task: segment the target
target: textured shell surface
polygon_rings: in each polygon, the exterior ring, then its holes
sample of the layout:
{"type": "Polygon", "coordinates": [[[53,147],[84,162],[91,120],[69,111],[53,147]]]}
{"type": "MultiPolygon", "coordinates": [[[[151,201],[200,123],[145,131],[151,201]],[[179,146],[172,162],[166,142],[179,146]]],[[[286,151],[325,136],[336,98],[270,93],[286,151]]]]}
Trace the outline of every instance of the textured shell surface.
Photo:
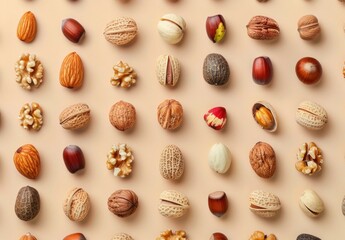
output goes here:
{"type": "Polygon", "coordinates": [[[109,113],[109,120],[112,125],[117,129],[121,131],[124,131],[134,127],[136,120],[136,111],[135,107],[131,104],[127,102],[123,101],[119,101],[112,106],[109,113]]]}
{"type": "Polygon", "coordinates": [[[160,104],[157,109],[157,118],[160,125],[165,129],[172,130],[176,129],[181,126],[181,125],[183,121],[183,108],[180,102],[177,101],[173,99],[168,99],[160,103],[160,104]]]}
{"type": "Polygon", "coordinates": [[[136,210],[138,206],[138,198],[136,194],[136,193],[131,190],[125,189],[121,189],[116,191],[108,198],[108,208],[111,212],[120,217],[127,217],[134,213],[136,210]]]}
{"type": "Polygon", "coordinates": [[[162,176],[166,179],[171,180],[177,180],[183,175],[184,169],[184,163],[183,156],[181,151],[177,146],[173,145],[168,145],[162,150],[159,166],[160,172],[162,176]]]}
{"type": "Polygon", "coordinates": [[[29,232],[27,233],[20,238],[19,240],[37,240],[37,238],[30,233],[29,232]]]}
{"type": "Polygon", "coordinates": [[[160,84],[170,86],[175,86],[177,83],[180,77],[181,69],[178,59],[171,55],[162,55],[160,56],[159,56],[156,62],[156,72],[157,78],[160,84]]]}
{"type": "Polygon", "coordinates": [[[40,162],[40,158],[39,154],[37,150],[33,145],[29,144],[26,144],[18,148],[13,157],[13,159],[16,169],[24,176],[30,179],[34,179],[37,178],[40,172],[41,165],[40,162]]]}
{"type": "Polygon", "coordinates": [[[15,204],[15,212],[18,218],[24,221],[28,221],[34,219],[38,214],[40,210],[40,197],[38,192],[35,188],[28,186],[21,188],[18,193],[17,196],[15,204]]]}
{"type": "Polygon", "coordinates": [[[173,190],[165,190],[160,194],[160,198],[161,202],[159,205],[158,209],[161,215],[171,218],[178,218],[183,216],[187,211],[189,207],[189,201],[187,197],[183,194],[177,191],[173,190]]]}
{"type": "Polygon", "coordinates": [[[70,220],[79,222],[84,220],[88,214],[91,206],[89,197],[88,193],[81,188],[73,188],[68,194],[63,206],[63,209],[65,214],[70,220]]]}
{"type": "Polygon", "coordinates": [[[115,45],[124,45],[129,43],[136,37],[137,33],[138,30],[137,25],[134,19],[127,17],[119,17],[112,21],[107,24],[103,34],[104,34],[105,39],[109,42],[115,45]]]}
{"type": "Polygon", "coordinates": [[[321,240],[321,239],[315,236],[309,234],[303,233],[299,235],[298,234],[297,240],[321,240]]]}
{"type": "Polygon", "coordinates": [[[32,42],[35,39],[36,35],[37,27],[36,18],[34,14],[31,11],[27,11],[29,12],[24,13],[20,20],[18,24],[17,31],[17,36],[20,40],[25,42],[28,43],[32,42]]]}
{"type": "Polygon", "coordinates": [[[115,236],[113,236],[112,240],[133,240],[133,238],[129,235],[125,233],[120,233],[116,234],[115,236]]]}
{"type": "Polygon", "coordinates": [[[60,82],[61,85],[68,88],[78,88],[82,86],[84,77],[84,70],[83,63],[79,55],[75,52],[70,52],[64,59],[61,65],[59,78],[60,82]]]}
{"type": "Polygon", "coordinates": [[[59,117],[60,123],[61,126],[66,129],[74,130],[83,128],[87,126],[90,120],[90,109],[88,105],[83,103],[79,103],[70,106],[66,108],[61,112],[59,117]]]}
{"type": "Polygon", "coordinates": [[[247,32],[248,36],[254,39],[259,40],[273,40],[279,37],[280,33],[280,29],[278,23],[273,19],[269,17],[258,15],[259,16],[254,16],[249,22],[247,25],[247,32]]]}
{"type": "Polygon", "coordinates": [[[208,163],[210,168],[217,172],[222,174],[227,172],[231,165],[232,160],[231,153],[227,146],[221,143],[215,143],[211,148],[208,155],[208,163]]]}
{"type": "Polygon", "coordinates": [[[328,118],[326,110],[320,105],[314,102],[310,101],[303,101],[298,107],[297,111],[296,112],[296,120],[300,125],[312,130],[319,130],[323,128],[326,124],[328,122],[328,118]]]}
{"type": "Polygon", "coordinates": [[[260,190],[255,190],[250,194],[249,199],[250,205],[249,209],[254,213],[259,216],[268,218],[270,217],[274,217],[279,211],[281,207],[280,199],[278,197],[271,193],[260,190]]]}
{"type": "Polygon", "coordinates": [[[207,55],[204,61],[203,66],[203,76],[206,82],[210,84],[210,85],[214,85],[219,86],[224,85],[228,82],[230,74],[230,69],[227,60],[220,54],[214,53],[212,53],[207,55]]]}
{"type": "Polygon", "coordinates": [[[268,143],[262,142],[257,142],[251,150],[249,155],[250,163],[253,169],[257,175],[263,178],[269,178],[273,176],[275,172],[276,168],[276,158],[274,150],[268,143]]]}
{"type": "Polygon", "coordinates": [[[299,203],[301,208],[308,216],[315,217],[319,216],[324,210],[324,204],[322,200],[316,192],[310,189],[306,189],[301,196],[300,199],[299,203]]]}

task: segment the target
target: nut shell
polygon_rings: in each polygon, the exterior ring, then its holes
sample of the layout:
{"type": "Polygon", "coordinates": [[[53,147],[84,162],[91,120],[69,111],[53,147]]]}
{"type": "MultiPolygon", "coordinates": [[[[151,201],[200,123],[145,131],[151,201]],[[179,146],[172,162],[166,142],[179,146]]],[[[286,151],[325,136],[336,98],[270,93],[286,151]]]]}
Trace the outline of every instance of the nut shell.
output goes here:
{"type": "Polygon", "coordinates": [[[135,124],[136,120],[136,112],[135,107],[131,104],[127,102],[121,101],[119,101],[112,106],[109,113],[109,120],[112,125],[117,129],[121,131],[124,131],[133,128],[135,124]]]}
{"type": "Polygon", "coordinates": [[[183,109],[181,103],[173,99],[168,99],[160,103],[160,104],[157,109],[157,117],[158,121],[162,128],[166,129],[171,130],[177,129],[182,124],[183,118],[183,109]]]}
{"type": "Polygon", "coordinates": [[[302,126],[308,129],[313,130],[322,130],[328,121],[328,118],[326,110],[320,105],[314,102],[310,101],[304,101],[300,103],[296,112],[296,122],[302,126]]]}
{"type": "Polygon", "coordinates": [[[298,22],[298,31],[301,38],[305,40],[310,40],[314,39],[318,37],[321,31],[321,30],[317,17],[313,15],[306,15],[302,17],[301,17],[298,22]]]}
{"type": "Polygon", "coordinates": [[[35,188],[28,186],[24,187],[22,187],[19,191],[16,198],[15,207],[15,212],[18,218],[24,221],[29,221],[35,218],[38,214],[40,210],[40,197],[38,192],[35,188]]]}
{"type": "Polygon", "coordinates": [[[134,19],[127,17],[120,17],[115,19],[107,24],[103,34],[106,40],[111,43],[118,46],[125,45],[129,43],[134,40],[134,39],[137,35],[137,31],[138,31],[137,25],[134,19]]]}
{"type": "Polygon", "coordinates": [[[182,17],[172,13],[170,13],[162,16],[159,21],[157,25],[158,32],[162,39],[166,42],[170,44],[176,44],[180,42],[183,38],[185,29],[186,29],[186,23],[184,19],[182,17]]]}
{"type": "Polygon", "coordinates": [[[249,199],[250,204],[249,209],[255,214],[261,217],[268,218],[276,216],[280,210],[281,206],[280,200],[278,197],[271,193],[260,190],[255,190],[250,194],[249,199]]]}
{"type": "Polygon", "coordinates": [[[322,75],[322,67],[320,63],[317,59],[310,57],[303,57],[296,63],[295,70],[297,76],[300,81],[305,84],[309,85],[318,83],[322,75]]]}
{"type": "Polygon", "coordinates": [[[88,193],[81,188],[74,188],[68,193],[63,205],[63,209],[65,214],[70,220],[79,222],[84,220],[88,214],[90,209],[91,205],[88,193]]]}
{"type": "Polygon", "coordinates": [[[65,37],[69,40],[74,43],[78,43],[82,40],[85,35],[85,30],[83,26],[76,20],[71,18],[68,18],[63,20],[61,25],[61,29],[65,37]]]}
{"type": "Polygon", "coordinates": [[[203,66],[203,77],[206,82],[211,85],[219,86],[224,85],[229,81],[230,71],[230,69],[227,60],[220,54],[214,53],[212,53],[207,55],[204,61],[203,66]]]}
{"type": "Polygon", "coordinates": [[[216,216],[219,217],[223,216],[227,211],[229,205],[227,196],[225,192],[221,191],[217,191],[210,193],[208,196],[208,206],[211,213],[216,216]]]}
{"type": "Polygon", "coordinates": [[[181,69],[178,59],[173,56],[169,55],[163,55],[159,56],[156,62],[156,72],[157,78],[160,84],[166,86],[172,87],[176,85],[180,77],[181,69]]]}
{"type": "Polygon", "coordinates": [[[160,195],[160,199],[161,201],[158,208],[159,213],[163,216],[170,218],[177,218],[181,217],[186,214],[186,213],[189,208],[189,201],[187,197],[183,194],[180,192],[173,190],[164,190],[160,195]]]}
{"type": "Polygon", "coordinates": [[[61,112],[59,117],[60,123],[60,125],[64,128],[68,130],[75,130],[84,128],[89,124],[90,120],[90,110],[88,104],[79,103],[70,106],[66,108],[61,112]]]}
{"type": "Polygon", "coordinates": [[[251,18],[249,22],[246,27],[247,27],[247,35],[253,39],[260,40],[273,40],[278,38],[280,34],[280,29],[278,23],[273,19],[269,17],[263,16],[258,15],[251,18]]]}
{"type": "Polygon", "coordinates": [[[17,28],[17,38],[24,42],[29,43],[33,41],[35,39],[37,30],[37,24],[35,15],[30,11],[24,13],[19,22],[17,28]]]}
{"type": "Polygon", "coordinates": [[[61,65],[59,78],[60,82],[61,85],[67,88],[76,89],[81,87],[83,83],[84,77],[84,70],[83,63],[79,55],[75,52],[70,52],[64,59],[61,65]]]}
{"type": "Polygon", "coordinates": [[[30,179],[34,179],[37,178],[40,172],[40,158],[39,153],[35,147],[30,144],[26,144],[18,148],[14,154],[13,159],[15,166],[19,173],[20,173],[24,176],[30,179]]]}
{"type": "Polygon", "coordinates": [[[125,233],[119,233],[115,235],[112,239],[113,240],[134,240],[131,236],[125,233]]]}
{"type": "Polygon", "coordinates": [[[308,234],[303,233],[303,234],[298,235],[297,239],[295,240],[321,240],[321,239],[315,236],[308,234]]]}
{"type": "Polygon", "coordinates": [[[301,196],[299,200],[299,205],[305,214],[310,217],[318,217],[324,210],[324,204],[322,200],[316,192],[312,190],[308,189],[306,189],[301,196]]]}
{"type": "Polygon", "coordinates": [[[85,168],[85,160],[84,155],[81,149],[81,148],[76,145],[70,145],[66,147],[65,147],[63,151],[63,156],[64,162],[66,167],[70,173],[74,173],[80,170],[85,168]]]}
{"type": "Polygon", "coordinates": [[[231,153],[227,146],[221,143],[217,143],[213,145],[209,151],[208,156],[208,164],[211,169],[218,173],[223,174],[227,172],[231,165],[232,159],[231,153]]]}
{"type": "Polygon", "coordinates": [[[275,172],[276,166],[276,158],[274,150],[268,143],[262,142],[257,142],[251,150],[249,154],[250,163],[253,169],[257,175],[263,178],[269,178],[273,176],[275,172]]]}
{"type": "Polygon", "coordinates": [[[255,83],[261,85],[266,85],[270,84],[272,79],[273,73],[273,68],[272,63],[269,57],[265,56],[261,56],[254,59],[252,69],[252,77],[255,83]]]}
{"type": "Polygon", "coordinates": [[[278,123],[276,114],[274,109],[269,103],[262,101],[258,101],[260,102],[255,103],[252,108],[252,114],[254,119],[259,126],[265,130],[269,131],[270,132],[274,132],[276,131],[278,127],[278,123]]]}
{"type": "Polygon", "coordinates": [[[108,210],[119,217],[127,217],[133,214],[136,210],[138,206],[138,198],[134,191],[123,189],[122,190],[118,190],[113,193],[108,199],[108,210]]]}
{"type": "Polygon", "coordinates": [[[63,238],[63,240],[86,240],[86,237],[81,233],[74,233],[72,234],[71,234],[63,238]]]}
{"type": "Polygon", "coordinates": [[[166,179],[169,180],[176,180],[180,179],[183,174],[184,170],[184,163],[183,156],[181,151],[177,146],[173,145],[167,145],[163,150],[161,154],[159,166],[161,176],[166,179]]]}

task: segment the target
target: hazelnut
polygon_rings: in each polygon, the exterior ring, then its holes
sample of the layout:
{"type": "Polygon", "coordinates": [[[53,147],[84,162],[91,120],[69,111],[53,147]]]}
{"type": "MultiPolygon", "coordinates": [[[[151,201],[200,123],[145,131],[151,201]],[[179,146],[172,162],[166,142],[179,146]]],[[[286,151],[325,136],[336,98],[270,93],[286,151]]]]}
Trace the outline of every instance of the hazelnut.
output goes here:
{"type": "Polygon", "coordinates": [[[255,83],[261,85],[266,85],[270,84],[271,80],[272,80],[273,70],[271,61],[269,57],[264,56],[260,56],[260,57],[255,58],[253,62],[252,73],[252,77],[255,83]]]}
{"type": "Polygon", "coordinates": [[[134,192],[130,190],[125,189],[121,190],[118,190],[113,193],[108,199],[108,210],[119,217],[127,217],[133,214],[136,210],[138,206],[138,198],[135,192],[134,192]]]}
{"type": "Polygon", "coordinates": [[[63,151],[63,157],[66,167],[70,173],[74,173],[82,169],[84,169],[85,165],[85,161],[83,153],[81,149],[76,145],[70,145],[66,147],[65,147],[63,151]]]}
{"type": "Polygon", "coordinates": [[[228,201],[226,193],[222,191],[217,191],[210,194],[209,193],[208,199],[208,203],[209,209],[211,212],[213,214],[218,217],[220,217],[224,215],[227,212],[228,208],[228,201]]]}
{"type": "Polygon", "coordinates": [[[76,20],[72,18],[66,18],[68,19],[64,19],[62,22],[61,28],[64,35],[67,39],[74,43],[78,43],[81,41],[85,34],[85,30],[83,26],[76,20]]]}
{"type": "Polygon", "coordinates": [[[320,79],[322,74],[322,67],[320,63],[317,59],[310,57],[305,57],[300,59],[297,63],[295,68],[296,74],[299,80],[303,83],[308,85],[317,83],[320,79]]]}
{"type": "Polygon", "coordinates": [[[228,240],[228,238],[222,233],[217,232],[213,233],[209,240],[228,240]]]}
{"type": "Polygon", "coordinates": [[[218,14],[219,15],[210,16],[207,18],[206,23],[206,31],[209,38],[212,42],[217,43],[221,41],[224,37],[226,33],[226,26],[224,17],[222,15],[218,14]]]}

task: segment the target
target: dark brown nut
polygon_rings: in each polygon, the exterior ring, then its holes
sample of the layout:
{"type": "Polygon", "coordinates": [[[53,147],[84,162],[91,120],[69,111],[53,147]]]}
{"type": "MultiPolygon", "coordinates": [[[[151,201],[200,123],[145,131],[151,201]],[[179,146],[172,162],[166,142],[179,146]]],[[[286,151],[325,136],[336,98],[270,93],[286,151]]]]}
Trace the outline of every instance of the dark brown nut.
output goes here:
{"type": "Polygon", "coordinates": [[[169,55],[162,55],[160,56],[159,56],[156,62],[156,72],[157,78],[160,84],[167,86],[172,87],[176,85],[179,79],[181,71],[181,68],[178,59],[173,56],[169,55]]]}
{"type": "Polygon", "coordinates": [[[137,33],[138,30],[137,25],[134,19],[127,17],[119,17],[112,21],[107,24],[103,34],[106,40],[111,43],[118,46],[125,45],[131,42],[136,37],[137,33]]]}
{"type": "Polygon", "coordinates": [[[297,76],[299,80],[303,83],[308,85],[318,83],[322,75],[322,67],[320,63],[317,59],[310,57],[303,57],[296,63],[295,70],[297,76]]]}
{"type": "Polygon", "coordinates": [[[228,240],[228,239],[224,234],[219,232],[214,232],[216,233],[213,233],[209,240],[228,240]]]}
{"type": "Polygon", "coordinates": [[[63,238],[63,240],[86,240],[86,237],[81,233],[74,233],[72,234],[71,234],[63,238]]]}
{"type": "Polygon", "coordinates": [[[226,193],[222,191],[218,191],[211,193],[208,197],[208,204],[210,212],[216,216],[219,217],[223,216],[227,211],[228,209],[228,199],[226,193]]]}
{"type": "Polygon", "coordinates": [[[81,149],[76,145],[68,145],[63,151],[63,157],[66,167],[70,173],[74,173],[82,169],[84,169],[85,165],[85,161],[83,153],[81,149]]]}
{"type": "Polygon", "coordinates": [[[113,193],[108,199],[108,210],[119,217],[127,217],[133,214],[136,210],[138,206],[138,198],[135,192],[134,192],[130,190],[125,189],[121,190],[118,190],[113,193]]]}
{"type": "Polygon", "coordinates": [[[226,33],[226,25],[224,17],[222,15],[218,14],[219,15],[210,16],[207,18],[206,23],[206,31],[209,38],[212,42],[217,43],[221,41],[224,37],[226,33]]]}
{"type": "Polygon", "coordinates": [[[71,18],[67,18],[62,21],[61,28],[64,35],[67,39],[74,43],[78,43],[82,40],[85,35],[85,30],[83,26],[76,20],[71,18]]]}
{"type": "Polygon", "coordinates": [[[257,16],[254,16],[249,22],[246,27],[247,27],[247,32],[248,36],[254,39],[259,40],[273,40],[278,38],[280,34],[280,29],[278,24],[274,19],[264,16],[259,16],[261,15],[257,16]]]}
{"type": "Polygon", "coordinates": [[[321,240],[321,239],[315,236],[308,234],[303,233],[303,234],[298,235],[297,239],[295,240],[321,240]]]}
{"type": "Polygon", "coordinates": [[[316,17],[313,15],[306,15],[302,17],[301,17],[298,22],[298,31],[301,38],[305,40],[310,40],[314,39],[320,35],[321,30],[317,17],[316,17]]]}
{"type": "Polygon", "coordinates": [[[60,123],[60,125],[64,128],[68,130],[75,130],[80,129],[85,127],[89,124],[90,118],[90,110],[88,105],[86,104],[78,103],[80,104],[75,104],[70,106],[66,108],[61,112],[59,117],[60,123]]]}
{"type": "Polygon", "coordinates": [[[219,86],[224,85],[229,81],[230,71],[230,69],[227,60],[221,55],[216,53],[212,53],[208,55],[207,55],[204,61],[203,66],[203,75],[204,79],[208,84],[213,85],[219,86]]]}
{"type": "Polygon", "coordinates": [[[254,145],[254,146],[250,152],[249,157],[251,166],[257,175],[263,178],[269,178],[273,176],[275,172],[276,166],[276,158],[275,153],[273,149],[268,143],[263,142],[259,142],[254,145]]]}
{"type": "Polygon", "coordinates": [[[183,116],[183,109],[181,104],[177,101],[173,99],[168,99],[160,103],[160,104],[157,109],[157,116],[159,124],[165,129],[172,130],[176,129],[182,124],[183,116]]]}
{"type": "Polygon", "coordinates": [[[18,218],[24,221],[29,221],[35,218],[38,214],[40,210],[40,197],[38,192],[35,188],[28,186],[21,188],[18,193],[17,196],[15,204],[15,212],[18,218]]]}
{"type": "Polygon", "coordinates": [[[131,104],[127,102],[121,101],[119,101],[112,106],[109,113],[109,120],[112,125],[117,129],[121,131],[124,131],[133,128],[135,124],[136,120],[136,112],[135,107],[131,104]]]}
{"type": "Polygon", "coordinates": [[[301,148],[299,148],[297,155],[297,160],[298,160],[295,165],[296,170],[303,173],[304,174],[308,175],[312,175],[322,170],[322,166],[324,161],[321,149],[313,142],[308,142],[310,143],[304,143],[301,148]]]}
{"type": "Polygon", "coordinates": [[[255,58],[253,62],[252,73],[252,77],[255,83],[261,85],[269,85],[272,79],[273,71],[272,63],[269,57],[264,56],[260,56],[260,57],[255,58]]]}

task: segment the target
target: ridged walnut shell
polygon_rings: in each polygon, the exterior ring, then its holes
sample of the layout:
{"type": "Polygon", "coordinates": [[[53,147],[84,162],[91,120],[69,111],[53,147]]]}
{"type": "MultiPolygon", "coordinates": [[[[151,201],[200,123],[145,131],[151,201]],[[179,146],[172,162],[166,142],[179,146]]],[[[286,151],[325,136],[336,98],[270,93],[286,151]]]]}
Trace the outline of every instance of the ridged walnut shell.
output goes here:
{"type": "Polygon", "coordinates": [[[114,20],[110,22],[107,24],[103,34],[104,34],[105,39],[109,42],[115,45],[124,45],[129,43],[136,37],[137,33],[138,30],[137,25],[134,19],[127,17],[119,17],[114,20]]]}
{"type": "Polygon", "coordinates": [[[36,37],[37,25],[35,16],[31,11],[27,11],[29,12],[24,13],[19,22],[17,28],[17,37],[22,41],[28,43],[32,42],[35,38],[36,37]]]}
{"type": "Polygon", "coordinates": [[[203,67],[203,77],[206,82],[211,85],[219,86],[224,85],[228,82],[230,74],[230,69],[227,60],[220,54],[214,53],[210,53],[212,54],[208,54],[204,60],[203,67]]]}
{"type": "Polygon", "coordinates": [[[278,127],[278,123],[276,114],[274,108],[268,103],[263,101],[259,101],[254,104],[252,108],[252,113],[253,117],[256,122],[261,128],[270,132],[274,132],[276,131],[278,127]]]}
{"type": "Polygon", "coordinates": [[[305,214],[310,217],[318,217],[323,212],[325,208],[324,204],[322,200],[316,192],[312,190],[308,189],[306,189],[300,197],[299,201],[299,205],[305,214]]]}
{"type": "Polygon", "coordinates": [[[184,169],[184,163],[183,156],[181,151],[177,146],[173,145],[168,145],[162,151],[159,165],[160,173],[162,177],[168,180],[177,180],[183,175],[184,169]]]}
{"type": "Polygon", "coordinates": [[[138,199],[137,195],[133,191],[125,189],[121,189],[114,192],[108,199],[108,210],[119,217],[127,217],[133,214],[136,210],[138,206],[138,199]]]}
{"type": "Polygon", "coordinates": [[[276,216],[280,210],[281,206],[280,200],[278,197],[271,193],[260,190],[256,190],[251,193],[249,197],[249,201],[250,205],[249,208],[252,212],[261,217],[268,218],[276,216]]]}
{"type": "Polygon", "coordinates": [[[66,108],[61,112],[59,117],[60,123],[61,126],[66,129],[71,130],[75,130],[80,129],[85,127],[89,124],[90,118],[90,110],[88,104],[79,103],[70,106],[66,108]]]}
{"type": "Polygon", "coordinates": [[[74,188],[68,193],[63,205],[63,209],[65,214],[70,220],[79,222],[84,220],[88,214],[90,209],[91,205],[88,193],[81,188],[74,188]]]}
{"type": "Polygon", "coordinates": [[[121,101],[119,101],[112,106],[109,113],[109,120],[112,125],[117,129],[121,131],[124,131],[133,128],[135,124],[136,120],[136,112],[135,107],[131,104],[127,102],[121,101]]]}
{"type": "Polygon", "coordinates": [[[131,236],[125,233],[119,233],[115,235],[112,239],[113,240],[134,240],[131,236]]]}
{"type": "Polygon", "coordinates": [[[162,128],[166,129],[171,130],[177,129],[182,124],[183,118],[183,109],[181,103],[173,99],[168,99],[160,103],[160,104],[157,109],[157,117],[158,121],[162,128]]]}
{"type": "Polygon", "coordinates": [[[296,112],[296,122],[302,126],[312,130],[321,130],[325,126],[328,121],[328,118],[326,110],[320,105],[314,102],[310,101],[305,101],[301,103],[300,104],[296,112]]]}
{"type": "Polygon", "coordinates": [[[159,82],[161,85],[168,86],[172,87],[176,85],[179,79],[181,71],[181,68],[178,59],[173,56],[169,55],[163,55],[159,56],[156,62],[156,72],[157,78],[159,82]]]}
{"type": "Polygon", "coordinates": [[[60,82],[61,85],[67,88],[76,89],[82,86],[84,78],[84,70],[83,63],[79,55],[75,52],[70,52],[64,59],[61,65],[59,78],[60,82]]]}
{"type": "Polygon", "coordinates": [[[39,153],[35,147],[30,144],[26,144],[18,148],[14,154],[13,159],[15,166],[19,173],[26,177],[30,179],[34,179],[37,178],[40,172],[40,158],[39,153]]]}
{"type": "Polygon", "coordinates": [[[15,207],[15,212],[18,218],[24,221],[29,221],[35,218],[38,214],[40,210],[40,197],[38,192],[35,188],[28,186],[24,187],[22,187],[19,191],[16,198],[15,207]]]}
{"type": "Polygon", "coordinates": [[[305,40],[311,40],[317,38],[321,31],[321,30],[317,17],[316,17],[313,15],[306,15],[302,17],[301,17],[298,22],[298,31],[301,38],[305,40]]]}
{"type": "Polygon", "coordinates": [[[26,234],[22,236],[19,240],[37,240],[37,238],[30,233],[26,233],[26,234]]]}
{"type": "Polygon", "coordinates": [[[274,149],[268,143],[262,142],[257,142],[251,150],[249,154],[250,163],[252,168],[259,177],[265,178],[269,178],[273,176],[275,172],[276,168],[276,158],[274,149]]]}
{"type": "Polygon", "coordinates": [[[163,191],[160,195],[160,199],[161,201],[158,208],[159,213],[163,216],[170,218],[177,218],[181,217],[186,214],[186,213],[189,208],[189,201],[187,197],[183,194],[177,191],[173,190],[165,190],[167,191],[163,191]]]}

